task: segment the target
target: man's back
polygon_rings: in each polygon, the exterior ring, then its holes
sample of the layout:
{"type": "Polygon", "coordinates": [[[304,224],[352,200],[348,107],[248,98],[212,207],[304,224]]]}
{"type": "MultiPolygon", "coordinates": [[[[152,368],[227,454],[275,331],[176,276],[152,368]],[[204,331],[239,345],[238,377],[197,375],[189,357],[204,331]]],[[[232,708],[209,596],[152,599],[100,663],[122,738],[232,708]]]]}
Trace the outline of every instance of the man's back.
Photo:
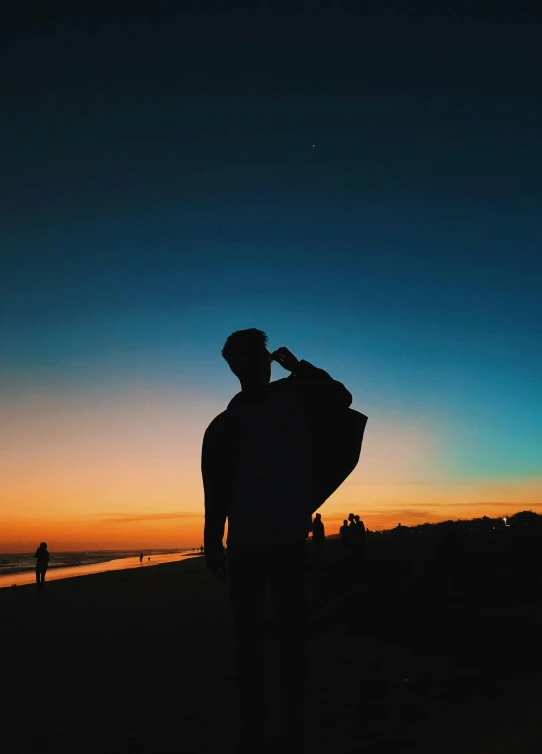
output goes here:
{"type": "Polygon", "coordinates": [[[229,419],[236,424],[239,443],[231,505],[228,512],[228,545],[284,544],[305,540],[307,525],[307,512],[312,501],[312,444],[303,407],[292,392],[267,390],[256,401],[241,395],[228,406],[229,419]]]}

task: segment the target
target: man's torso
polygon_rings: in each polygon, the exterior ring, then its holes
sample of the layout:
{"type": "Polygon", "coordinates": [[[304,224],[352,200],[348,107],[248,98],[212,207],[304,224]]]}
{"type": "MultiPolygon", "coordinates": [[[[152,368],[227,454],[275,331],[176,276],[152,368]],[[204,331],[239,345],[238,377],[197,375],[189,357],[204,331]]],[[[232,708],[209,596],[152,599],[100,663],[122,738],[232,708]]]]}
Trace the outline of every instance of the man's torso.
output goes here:
{"type": "Polygon", "coordinates": [[[259,544],[279,544],[305,540],[312,499],[312,444],[305,411],[292,391],[264,391],[258,399],[240,398],[228,410],[229,417],[235,421],[238,433],[238,448],[232,499],[228,517],[228,545],[259,544]]]}

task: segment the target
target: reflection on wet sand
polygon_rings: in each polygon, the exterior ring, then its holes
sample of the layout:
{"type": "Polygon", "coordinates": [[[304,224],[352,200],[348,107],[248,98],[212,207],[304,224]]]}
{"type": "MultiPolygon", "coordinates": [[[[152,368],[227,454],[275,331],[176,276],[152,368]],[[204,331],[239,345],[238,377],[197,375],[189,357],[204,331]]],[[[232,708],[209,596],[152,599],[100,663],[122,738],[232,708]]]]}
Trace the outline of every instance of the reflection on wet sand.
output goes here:
{"type": "MultiPolygon", "coordinates": [[[[196,552],[178,553],[153,554],[151,561],[146,559],[141,562],[139,556],[126,557],[103,562],[67,567],[52,568],[48,570],[46,580],[47,582],[56,580],[88,575],[117,570],[123,570],[133,568],[152,567],[158,565],[197,556],[196,552]]],[[[19,586],[34,584],[36,579],[34,571],[28,571],[23,573],[0,575],[0,588],[4,587],[19,586]]]]}

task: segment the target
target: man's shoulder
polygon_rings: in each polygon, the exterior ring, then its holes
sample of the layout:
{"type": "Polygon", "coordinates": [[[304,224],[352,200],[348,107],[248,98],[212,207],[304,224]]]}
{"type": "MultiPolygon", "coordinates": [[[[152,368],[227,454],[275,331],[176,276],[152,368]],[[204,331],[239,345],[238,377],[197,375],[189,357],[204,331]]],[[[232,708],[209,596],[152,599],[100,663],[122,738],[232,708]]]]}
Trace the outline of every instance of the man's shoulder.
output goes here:
{"type": "Polygon", "coordinates": [[[238,412],[233,408],[228,408],[216,416],[209,424],[205,432],[205,438],[210,439],[218,438],[230,439],[239,431],[239,421],[238,412]]]}
{"type": "Polygon", "coordinates": [[[270,392],[279,392],[283,390],[287,390],[293,388],[293,376],[289,375],[288,377],[278,379],[269,383],[267,387],[270,392]]]}
{"type": "Polygon", "coordinates": [[[258,403],[268,397],[293,390],[295,387],[291,376],[268,383],[261,391],[254,393],[245,393],[242,391],[238,392],[229,402],[225,412],[228,415],[226,420],[237,414],[239,410],[243,410],[247,405],[250,406],[256,401],[258,403]]]}
{"type": "Polygon", "coordinates": [[[216,416],[209,424],[205,432],[205,435],[210,436],[216,435],[221,433],[225,431],[230,424],[227,409],[216,416]]]}

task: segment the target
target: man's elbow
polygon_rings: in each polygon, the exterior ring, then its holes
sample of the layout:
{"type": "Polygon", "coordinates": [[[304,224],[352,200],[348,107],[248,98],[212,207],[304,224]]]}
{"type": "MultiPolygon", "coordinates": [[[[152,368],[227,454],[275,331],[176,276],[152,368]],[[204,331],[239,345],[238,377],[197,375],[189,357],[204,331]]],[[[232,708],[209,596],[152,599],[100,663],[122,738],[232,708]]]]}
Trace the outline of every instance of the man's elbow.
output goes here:
{"type": "Polygon", "coordinates": [[[352,394],[343,386],[345,385],[340,384],[340,388],[337,391],[337,403],[340,403],[341,407],[348,408],[352,405],[353,398],[352,394]]]}
{"type": "Polygon", "coordinates": [[[215,511],[212,512],[206,511],[204,523],[204,544],[212,546],[217,545],[222,542],[224,536],[226,517],[226,515],[215,511]]]}
{"type": "Polygon", "coordinates": [[[321,391],[318,397],[318,401],[322,409],[326,409],[332,411],[347,409],[351,406],[353,398],[352,395],[341,383],[336,382],[330,384],[325,391],[321,391]]]}

